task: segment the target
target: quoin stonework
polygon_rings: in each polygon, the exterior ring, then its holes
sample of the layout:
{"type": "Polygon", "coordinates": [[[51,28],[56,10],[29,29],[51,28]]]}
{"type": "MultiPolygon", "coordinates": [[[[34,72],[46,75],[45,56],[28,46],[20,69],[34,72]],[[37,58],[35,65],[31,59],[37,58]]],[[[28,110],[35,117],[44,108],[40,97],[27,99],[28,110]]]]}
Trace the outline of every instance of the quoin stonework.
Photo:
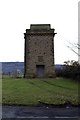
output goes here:
{"type": "Polygon", "coordinates": [[[24,33],[25,45],[25,54],[24,59],[25,57],[24,64],[24,77],[27,78],[43,77],[53,77],[55,76],[54,63],[54,37],[56,33],[55,32],[54,33],[55,29],[51,29],[51,28],[50,24],[31,24],[30,27],[30,29],[26,29],[26,32],[24,33]]]}

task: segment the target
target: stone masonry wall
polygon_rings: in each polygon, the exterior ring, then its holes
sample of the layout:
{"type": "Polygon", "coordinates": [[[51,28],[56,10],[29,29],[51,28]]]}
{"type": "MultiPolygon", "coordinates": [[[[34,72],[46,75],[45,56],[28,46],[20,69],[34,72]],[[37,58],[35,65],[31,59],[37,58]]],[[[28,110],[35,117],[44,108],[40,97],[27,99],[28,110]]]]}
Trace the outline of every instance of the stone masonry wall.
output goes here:
{"type": "Polygon", "coordinates": [[[36,65],[44,65],[45,67],[45,72],[44,77],[53,77],[55,76],[54,65],[53,67],[54,63],[54,43],[52,31],[51,32],[47,31],[49,32],[45,31],[46,32],[42,31],[39,32],[35,31],[37,32],[33,31],[35,32],[31,31],[33,32],[29,31],[31,32],[27,34],[26,32],[26,39],[25,37],[26,42],[26,46],[25,51],[26,51],[25,55],[26,59],[25,58],[26,62],[25,66],[26,70],[25,73],[25,77],[37,77],[36,70],[36,65]]]}

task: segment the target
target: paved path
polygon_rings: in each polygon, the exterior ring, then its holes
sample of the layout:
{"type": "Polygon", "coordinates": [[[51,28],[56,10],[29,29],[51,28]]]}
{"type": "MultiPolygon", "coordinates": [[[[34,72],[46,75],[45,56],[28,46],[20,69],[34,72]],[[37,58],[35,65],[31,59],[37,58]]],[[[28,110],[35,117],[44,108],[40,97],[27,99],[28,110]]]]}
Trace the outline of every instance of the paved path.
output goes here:
{"type": "Polygon", "coordinates": [[[80,106],[79,108],[77,107],[60,107],[62,108],[54,107],[49,107],[43,106],[39,107],[21,106],[3,106],[2,109],[2,116],[3,120],[6,120],[6,118],[11,118],[8,120],[11,120],[12,117],[14,120],[20,119],[19,120],[27,119],[30,120],[37,120],[35,119],[44,120],[52,120],[54,117],[54,120],[58,120],[56,119],[63,120],[67,119],[70,120],[78,120],[79,113],[80,109],[80,106]],[[15,118],[17,119],[14,119],[15,118]]]}

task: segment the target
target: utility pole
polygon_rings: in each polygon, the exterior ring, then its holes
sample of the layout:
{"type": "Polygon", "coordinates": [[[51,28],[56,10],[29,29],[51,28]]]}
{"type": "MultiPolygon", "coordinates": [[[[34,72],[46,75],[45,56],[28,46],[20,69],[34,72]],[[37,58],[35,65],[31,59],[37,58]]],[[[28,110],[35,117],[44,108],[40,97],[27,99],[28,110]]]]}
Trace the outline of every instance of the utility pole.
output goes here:
{"type": "Polygon", "coordinates": [[[78,54],[78,61],[80,65],[80,2],[78,2],[78,52],[79,56],[78,54]]]}

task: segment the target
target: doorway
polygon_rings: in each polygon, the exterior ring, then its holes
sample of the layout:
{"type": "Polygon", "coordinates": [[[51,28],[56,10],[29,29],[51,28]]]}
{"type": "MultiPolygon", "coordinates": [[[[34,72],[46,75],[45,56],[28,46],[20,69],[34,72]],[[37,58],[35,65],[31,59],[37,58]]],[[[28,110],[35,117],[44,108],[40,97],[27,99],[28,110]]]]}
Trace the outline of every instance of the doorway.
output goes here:
{"type": "Polygon", "coordinates": [[[45,67],[44,65],[36,65],[36,69],[37,77],[44,77],[45,67]]]}

